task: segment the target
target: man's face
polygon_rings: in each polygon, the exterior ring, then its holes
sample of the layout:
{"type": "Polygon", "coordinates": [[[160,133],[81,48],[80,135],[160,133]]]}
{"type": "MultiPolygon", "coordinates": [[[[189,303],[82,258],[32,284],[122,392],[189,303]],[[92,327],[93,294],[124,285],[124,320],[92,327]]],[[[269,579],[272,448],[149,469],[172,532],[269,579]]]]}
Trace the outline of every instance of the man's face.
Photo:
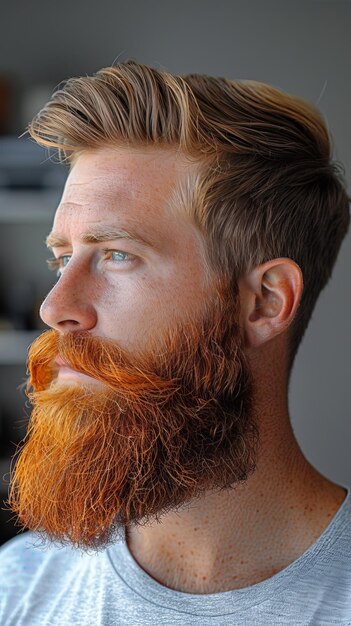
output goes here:
{"type": "Polygon", "coordinates": [[[204,244],[197,229],[179,211],[171,210],[170,201],[177,180],[184,177],[189,170],[189,164],[171,151],[150,149],[142,151],[122,149],[106,149],[80,155],[69,176],[53,225],[53,232],[68,242],[64,245],[54,247],[55,257],[62,257],[61,277],[42,305],[41,316],[45,323],[61,332],[69,330],[87,330],[94,335],[117,340],[120,345],[131,349],[143,346],[151,331],[164,329],[176,319],[181,320],[200,311],[208,295],[204,262],[204,244]],[[111,235],[96,243],[82,243],[83,235],[99,235],[111,230],[111,235]],[[115,230],[127,231],[145,243],[112,235],[115,230]]]}
{"type": "Polygon", "coordinates": [[[193,167],[173,151],[107,149],[79,155],[68,179],[49,240],[59,264],[60,277],[40,309],[43,320],[53,328],[35,341],[29,355],[33,409],[27,437],[16,466],[12,482],[10,504],[24,525],[64,543],[68,541],[84,548],[104,546],[129,524],[150,521],[195,499],[206,490],[227,487],[244,480],[254,470],[258,432],[253,414],[251,373],[244,351],[239,321],[239,288],[206,273],[204,243],[195,226],[170,202],[177,182],[193,167]]]}

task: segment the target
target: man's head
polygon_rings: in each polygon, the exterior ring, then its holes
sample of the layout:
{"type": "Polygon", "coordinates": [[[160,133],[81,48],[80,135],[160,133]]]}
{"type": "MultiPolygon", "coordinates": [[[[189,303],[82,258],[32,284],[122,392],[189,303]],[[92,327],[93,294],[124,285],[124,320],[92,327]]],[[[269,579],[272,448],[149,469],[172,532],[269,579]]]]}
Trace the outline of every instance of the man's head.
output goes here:
{"type": "Polygon", "coordinates": [[[132,61],[103,69],[93,76],[70,79],[55,92],[51,100],[34,119],[29,128],[32,137],[41,144],[58,148],[62,157],[72,164],[80,153],[105,147],[166,148],[195,163],[193,168],[186,168],[182,183],[174,191],[173,206],[196,227],[203,237],[207,256],[214,271],[235,281],[244,280],[254,268],[274,259],[287,258],[295,262],[302,270],[304,285],[299,308],[287,331],[287,369],[289,373],[319,294],[329,279],[341,244],[349,225],[349,201],[336,164],[331,161],[331,147],[325,123],[317,109],[304,101],[265,84],[252,81],[234,81],[202,75],[175,76],[132,61]]]}
{"type": "Polygon", "coordinates": [[[58,91],[29,127],[33,137],[44,145],[55,145],[71,163],[71,169],[48,243],[53,249],[60,278],[41,307],[42,319],[56,331],[35,341],[30,354],[33,413],[27,441],[19,458],[13,480],[11,503],[25,525],[83,546],[98,546],[112,538],[120,526],[142,522],[182,505],[206,490],[230,486],[246,479],[255,468],[258,438],[258,422],[254,407],[254,381],[249,358],[284,337],[284,350],[278,356],[287,375],[319,292],[328,279],[349,221],[347,196],[330,160],[328,136],[321,118],[313,108],[266,85],[250,82],[234,82],[202,76],[175,77],[132,62],[101,70],[96,76],[70,80],[58,91]]]}

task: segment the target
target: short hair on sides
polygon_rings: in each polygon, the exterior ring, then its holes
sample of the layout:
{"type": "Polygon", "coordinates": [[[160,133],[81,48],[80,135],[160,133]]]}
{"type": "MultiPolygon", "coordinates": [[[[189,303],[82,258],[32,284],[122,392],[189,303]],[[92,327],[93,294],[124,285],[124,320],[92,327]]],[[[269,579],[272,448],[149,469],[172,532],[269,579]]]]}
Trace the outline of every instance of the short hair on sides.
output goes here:
{"type": "Polygon", "coordinates": [[[49,101],[30,122],[28,129],[31,137],[41,145],[58,149],[59,159],[71,163],[81,151],[112,145],[135,146],[175,147],[200,165],[200,173],[183,195],[189,201],[186,209],[205,237],[210,265],[214,271],[223,274],[236,284],[238,279],[256,266],[274,258],[287,257],[299,264],[303,274],[304,289],[297,313],[288,330],[288,353],[287,372],[291,372],[295,356],[309,322],[318,297],[330,278],[341,244],[349,228],[350,212],[343,167],[332,159],[330,138],[322,115],[314,105],[267,84],[248,80],[234,80],[197,74],[179,76],[130,60],[100,70],[91,76],[71,78],[60,84],[49,101]]]}

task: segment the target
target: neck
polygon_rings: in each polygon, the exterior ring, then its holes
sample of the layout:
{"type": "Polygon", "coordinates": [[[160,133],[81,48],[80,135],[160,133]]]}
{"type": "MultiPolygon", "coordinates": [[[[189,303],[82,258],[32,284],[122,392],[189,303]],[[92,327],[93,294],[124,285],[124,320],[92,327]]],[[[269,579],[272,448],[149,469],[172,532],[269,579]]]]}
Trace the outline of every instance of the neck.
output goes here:
{"type": "Polygon", "coordinates": [[[311,466],[304,456],[294,436],[284,395],[281,402],[268,401],[264,393],[264,401],[261,405],[260,450],[255,471],[246,482],[238,485],[233,489],[217,492],[207,492],[196,500],[176,511],[166,513],[158,523],[142,526],[132,526],[128,528],[127,539],[128,546],[134,558],[147,573],[160,583],[174,590],[192,593],[215,593],[250,586],[268,578],[286,567],[304,553],[321,535],[344,500],[346,493],[343,488],[330,481],[311,466]]]}

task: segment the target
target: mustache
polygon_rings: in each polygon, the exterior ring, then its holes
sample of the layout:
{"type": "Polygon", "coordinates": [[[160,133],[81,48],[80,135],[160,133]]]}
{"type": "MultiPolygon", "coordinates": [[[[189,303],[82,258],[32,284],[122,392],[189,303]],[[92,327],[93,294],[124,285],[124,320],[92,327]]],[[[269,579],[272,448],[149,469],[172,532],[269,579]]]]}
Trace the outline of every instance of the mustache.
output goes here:
{"type": "Polygon", "coordinates": [[[203,396],[228,394],[237,389],[243,372],[242,367],[243,355],[239,324],[235,321],[228,323],[230,319],[236,320],[237,301],[225,299],[219,295],[214,299],[210,310],[199,320],[189,319],[185,322],[175,323],[159,336],[151,335],[141,350],[132,353],[119,345],[116,341],[93,335],[87,331],[73,331],[63,334],[55,330],[46,331],[35,340],[29,350],[28,357],[28,370],[29,376],[26,389],[29,397],[35,392],[43,391],[53,382],[58,371],[58,365],[54,362],[58,355],[70,368],[93,378],[118,395],[122,390],[123,400],[143,402],[165,402],[177,393],[181,393],[186,397],[187,393],[203,396]],[[228,363],[232,364],[230,377],[228,375],[228,363]]]}
{"type": "Polygon", "coordinates": [[[55,330],[50,330],[41,334],[32,344],[28,353],[28,369],[29,377],[26,388],[28,393],[44,391],[54,380],[59,368],[55,358],[60,357],[68,367],[93,378],[102,383],[108,388],[117,393],[123,387],[123,395],[132,398],[146,391],[154,396],[155,402],[160,395],[174,392],[177,388],[176,381],[160,377],[152,371],[152,365],[149,359],[133,357],[127,350],[120,347],[116,342],[97,336],[93,336],[87,331],[76,332],[72,331],[64,335],[55,330]]]}

